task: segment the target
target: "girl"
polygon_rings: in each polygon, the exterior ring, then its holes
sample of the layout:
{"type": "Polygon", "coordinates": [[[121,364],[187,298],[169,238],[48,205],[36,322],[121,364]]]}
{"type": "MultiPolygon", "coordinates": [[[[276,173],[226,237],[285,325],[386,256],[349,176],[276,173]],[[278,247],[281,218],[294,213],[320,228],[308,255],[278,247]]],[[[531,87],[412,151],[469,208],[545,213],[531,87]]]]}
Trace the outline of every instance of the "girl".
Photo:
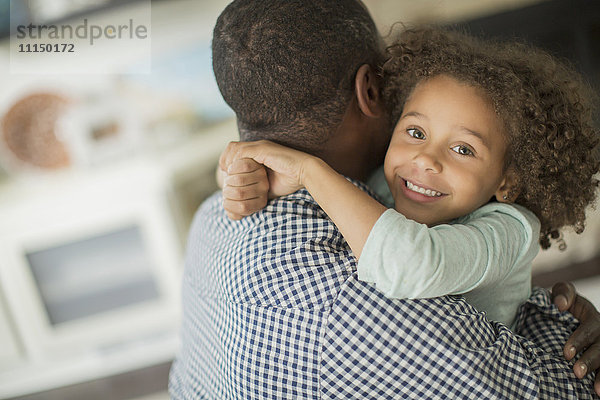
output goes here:
{"type": "Polygon", "coordinates": [[[234,209],[234,203],[258,196],[266,176],[260,169],[248,174],[246,158],[251,158],[273,171],[271,179],[277,179],[278,195],[305,187],[338,227],[357,258],[359,279],[372,283],[387,296],[395,298],[420,298],[462,293],[469,302],[495,320],[512,326],[517,309],[530,295],[531,262],[538,251],[537,241],[544,249],[560,237],[560,228],[571,226],[579,233],[584,229],[585,207],[594,201],[597,182],[592,176],[599,170],[596,153],[597,131],[592,125],[590,98],[579,76],[544,53],[519,44],[503,45],[479,41],[465,35],[430,29],[403,32],[397,42],[388,48],[388,59],[382,69],[384,99],[396,124],[381,174],[371,184],[386,198],[382,181],[386,181],[394,209],[389,209],[358,188],[316,157],[269,142],[232,143],[221,157],[221,167],[228,175],[224,182],[225,206],[234,209]]]}

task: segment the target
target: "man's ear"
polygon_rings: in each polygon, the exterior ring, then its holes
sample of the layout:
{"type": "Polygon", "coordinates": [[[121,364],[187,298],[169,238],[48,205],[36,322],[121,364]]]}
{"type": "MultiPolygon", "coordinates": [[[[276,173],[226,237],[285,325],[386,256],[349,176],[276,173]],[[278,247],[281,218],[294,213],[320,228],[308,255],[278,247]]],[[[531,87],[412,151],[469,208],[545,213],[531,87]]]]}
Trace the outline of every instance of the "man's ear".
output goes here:
{"type": "Polygon", "coordinates": [[[384,113],[379,85],[379,80],[375,72],[369,64],[363,64],[358,70],[355,79],[355,89],[358,105],[362,113],[370,117],[381,117],[384,113]]]}
{"type": "Polygon", "coordinates": [[[513,168],[508,168],[495,194],[496,200],[499,202],[507,203],[511,203],[515,201],[518,196],[520,191],[518,188],[518,177],[516,173],[513,168]]]}

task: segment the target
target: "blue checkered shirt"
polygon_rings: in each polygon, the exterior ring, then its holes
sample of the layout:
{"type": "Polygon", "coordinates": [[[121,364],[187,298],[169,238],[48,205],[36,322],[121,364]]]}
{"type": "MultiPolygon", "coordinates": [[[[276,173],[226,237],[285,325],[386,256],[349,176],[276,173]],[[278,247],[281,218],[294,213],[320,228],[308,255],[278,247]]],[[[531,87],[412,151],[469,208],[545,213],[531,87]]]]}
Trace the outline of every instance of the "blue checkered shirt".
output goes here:
{"type": "Polygon", "coordinates": [[[207,200],[196,215],[189,237],[183,283],[183,314],[180,351],[171,369],[169,389],[173,399],[440,399],[558,399],[593,398],[591,377],[579,381],[562,355],[563,344],[578,323],[570,314],[561,313],[551,304],[548,293],[538,288],[516,317],[518,329],[525,337],[514,334],[502,324],[491,322],[458,296],[413,300],[387,299],[371,285],[357,280],[356,260],[337,229],[306,191],[302,190],[271,202],[264,210],[235,223],[225,216],[220,193],[207,200]]]}

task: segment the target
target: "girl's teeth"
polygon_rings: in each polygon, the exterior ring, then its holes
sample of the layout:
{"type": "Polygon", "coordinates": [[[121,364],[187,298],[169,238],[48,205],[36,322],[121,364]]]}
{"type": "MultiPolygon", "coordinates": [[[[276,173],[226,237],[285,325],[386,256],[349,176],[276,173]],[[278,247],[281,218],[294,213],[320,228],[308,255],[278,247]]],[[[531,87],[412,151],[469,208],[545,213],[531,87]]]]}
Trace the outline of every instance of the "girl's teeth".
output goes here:
{"type": "Polygon", "coordinates": [[[408,181],[406,181],[407,187],[411,190],[425,195],[431,197],[438,197],[442,195],[442,193],[429,189],[425,189],[414,184],[408,181]]]}

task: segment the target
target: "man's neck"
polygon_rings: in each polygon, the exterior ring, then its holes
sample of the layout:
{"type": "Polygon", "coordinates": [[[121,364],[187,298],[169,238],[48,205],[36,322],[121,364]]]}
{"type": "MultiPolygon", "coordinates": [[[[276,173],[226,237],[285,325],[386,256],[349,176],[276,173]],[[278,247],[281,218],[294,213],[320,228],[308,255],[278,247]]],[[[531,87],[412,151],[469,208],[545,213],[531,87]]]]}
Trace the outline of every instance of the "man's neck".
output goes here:
{"type": "Polygon", "coordinates": [[[367,178],[373,169],[366,166],[364,161],[358,155],[355,157],[350,157],[348,152],[346,152],[340,149],[325,149],[317,153],[315,155],[322,159],[340,174],[353,179],[364,182],[367,178]]]}

